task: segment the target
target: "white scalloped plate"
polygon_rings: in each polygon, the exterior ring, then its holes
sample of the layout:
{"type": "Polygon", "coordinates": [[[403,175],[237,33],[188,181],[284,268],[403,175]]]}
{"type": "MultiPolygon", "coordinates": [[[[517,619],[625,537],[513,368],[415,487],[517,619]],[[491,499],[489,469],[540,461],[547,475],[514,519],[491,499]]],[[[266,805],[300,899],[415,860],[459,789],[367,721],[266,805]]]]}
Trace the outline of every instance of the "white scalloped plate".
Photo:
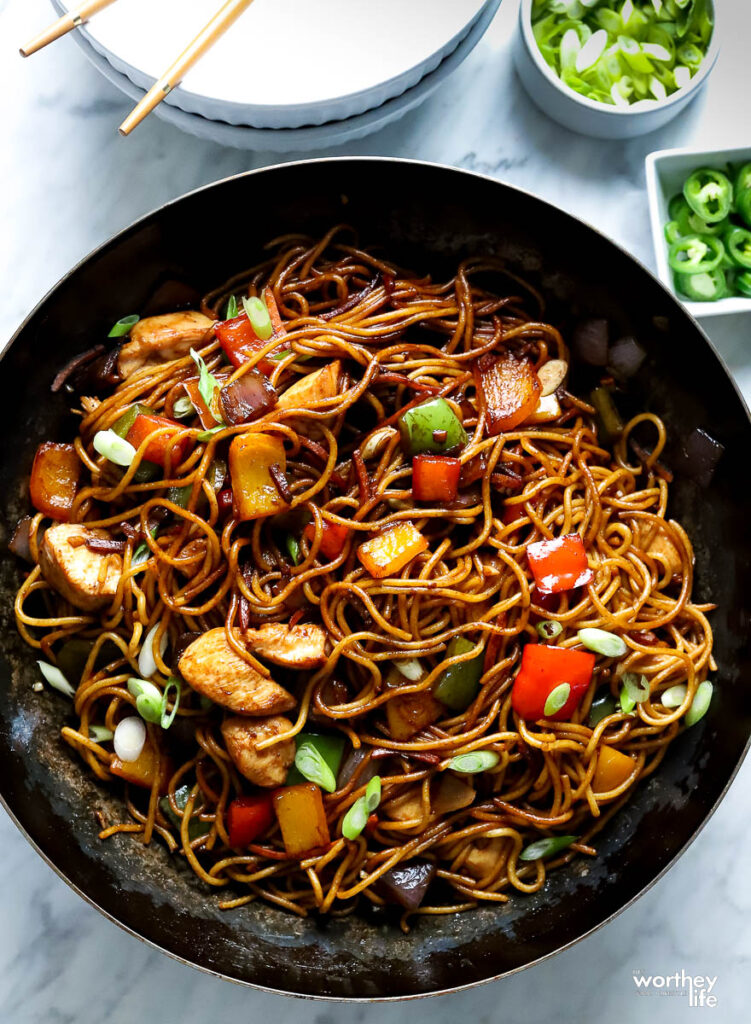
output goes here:
{"type": "MultiPolygon", "coordinates": [[[[260,128],[296,128],[354,116],[377,107],[407,91],[438,66],[466,36],[484,6],[483,0],[256,0],[187,75],[183,83],[166,98],[170,104],[202,117],[260,128]]],[[[82,31],[93,47],[141,89],[146,91],[217,10],[221,0],[121,0],[93,17],[82,31]]],[[[51,0],[59,14],[68,10],[79,0],[51,0]]]]}

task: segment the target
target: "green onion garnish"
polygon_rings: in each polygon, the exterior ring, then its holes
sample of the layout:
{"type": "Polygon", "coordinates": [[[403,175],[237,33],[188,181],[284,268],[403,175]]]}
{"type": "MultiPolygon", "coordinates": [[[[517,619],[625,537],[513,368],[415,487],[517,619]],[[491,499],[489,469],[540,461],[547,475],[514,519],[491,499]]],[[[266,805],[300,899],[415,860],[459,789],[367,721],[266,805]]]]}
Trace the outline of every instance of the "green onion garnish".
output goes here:
{"type": "Polygon", "coordinates": [[[342,834],[346,839],[353,840],[360,834],[367,823],[368,817],[376,810],[380,803],[382,790],[381,779],[377,774],[367,784],[365,795],[361,797],[349,808],[342,822],[342,834]]]}
{"type": "Polygon", "coordinates": [[[253,296],[249,298],[243,297],[242,300],[245,312],[255,333],[259,339],[265,341],[271,339],[273,332],[273,327],[267,306],[261,298],[253,296]]]}
{"type": "Polygon", "coordinates": [[[677,684],[666,689],[661,695],[661,702],[665,707],[673,709],[681,706],[685,700],[688,691],[687,684],[677,684]]]}
{"type": "Polygon", "coordinates": [[[530,844],[522,850],[519,856],[519,860],[530,861],[541,859],[546,859],[555,854],[565,849],[578,840],[579,837],[570,835],[541,839],[530,844]]]}
{"type": "Polygon", "coordinates": [[[623,674],[622,681],[625,691],[635,704],[646,702],[650,695],[650,690],[649,683],[645,675],[629,672],[623,674]]]}
{"type": "Polygon", "coordinates": [[[43,661],[38,661],[37,663],[47,683],[52,687],[70,698],[74,698],[76,691],[63,674],[57,667],[43,661]]]}
{"type": "Polygon", "coordinates": [[[691,705],[685,716],[685,722],[687,727],[691,727],[703,718],[709,708],[713,693],[713,684],[705,679],[698,687],[691,705]]]}
{"type": "Polygon", "coordinates": [[[90,725],[88,728],[89,737],[98,743],[106,742],[113,739],[114,733],[109,729],[103,726],[95,725],[90,725]]]}
{"type": "Polygon", "coordinates": [[[538,634],[542,640],[552,640],[556,638],[562,633],[563,629],[561,623],[554,620],[546,620],[540,622],[535,626],[538,634]]]}
{"type": "Polygon", "coordinates": [[[96,451],[114,464],[125,467],[129,467],[135,458],[136,450],[133,445],[110,429],[96,432],[93,441],[93,446],[96,451]]]}
{"type": "Polygon", "coordinates": [[[594,652],[610,658],[620,657],[626,654],[628,649],[622,638],[617,635],[598,628],[585,628],[578,631],[578,638],[585,647],[594,652]]]}
{"type": "Polygon", "coordinates": [[[477,774],[491,769],[499,763],[500,755],[494,751],[478,750],[454,756],[448,763],[448,769],[467,774],[477,774]]]}
{"type": "Polygon", "coordinates": [[[195,350],[191,348],[190,354],[199,370],[199,378],[198,389],[201,397],[210,411],[215,392],[221,391],[221,384],[217,379],[208,369],[204,360],[195,350]]]}
{"type": "Polygon", "coordinates": [[[140,317],[136,313],[122,318],[115,323],[109,332],[108,337],[115,338],[121,337],[127,335],[135,324],[139,321],[140,317]]]}
{"type": "Polygon", "coordinates": [[[298,566],[301,560],[301,552],[299,542],[292,534],[288,534],[285,539],[286,548],[294,565],[298,566]]]}
{"type": "Polygon", "coordinates": [[[161,698],[160,711],[160,725],[163,730],[169,729],[174,720],[180,703],[181,693],[181,683],[179,679],[171,676],[168,680],[161,698]],[[171,690],[174,690],[173,706],[171,711],[167,712],[167,707],[171,690]]]}
{"type": "Polygon", "coordinates": [[[187,418],[189,416],[195,413],[195,408],[191,400],[188,396],[182,396],[173,403],[172,412],[174,418],[179,419],[187,418]]]}
{"type": "Polygon", "coordinates": [[[128,681],[128,690],[136,699],[136,709],[139,715],[146,721],[155,724],[160,721],[162,710],[162,693],[157,686],[146,680],[131,676],[128,681]]]}
{"type": "Polygon", "coordinates": [[[226,429],[226,425],[222,424],[201,432],[197,436],[197,440],[203,442],[210,440],[212,436],[221,431],[226,429]]]}
{"type": "Polygon", "coordinates": [[[225,319],[232,319],[238,316],[239,311],[236,297],[232,294],[227,301],[225,313],[225,319]]]}
{"type": "Polygon", "coordinates": [[[311,741],[305,741],[297,749],[295,759],[295,766],[303,777],[316,784],[326,791],[332,793],[336,790],[336,779],[330,767],[316,746],[311,741]]]}
{"type": "Polygon", "coordinates": [[[627,690],[623,688],[620,694],[619,700],[621,711],[625,714],[629,714],[633,712],[636,706],[636,702],[629,694],[627,690]]]}
{"type": "Polygon", "coordinates": [[[547,717],[554,715],[564,707],[570,696],[571,692],[571,687],[569,683],[561,683],[550,692],[545,702],[544,709],[544,715],[547,717]]]}

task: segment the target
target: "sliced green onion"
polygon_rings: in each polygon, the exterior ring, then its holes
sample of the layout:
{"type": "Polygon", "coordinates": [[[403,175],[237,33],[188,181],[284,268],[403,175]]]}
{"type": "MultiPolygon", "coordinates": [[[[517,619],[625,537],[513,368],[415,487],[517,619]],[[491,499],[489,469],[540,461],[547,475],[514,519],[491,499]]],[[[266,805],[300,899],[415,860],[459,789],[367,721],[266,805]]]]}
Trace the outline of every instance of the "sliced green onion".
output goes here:
{"type": "Polygon", "coordinates": [[[136,699],[136,709],[139,715],[146,721],[155,724],[160,721],[162,710],[162,693],[157,686],[146,680],[135,677],[131,677],[128,681],[128,690],[136,699]]]}
{"type": "Polygon", "coordinates": [[[114,733],[109,729],[103,726],[95,725],[90,725],[88,728],[89,737],[98,743],[106,742],[113,739],[114,733]]]}
{"type": "Polygon", "coordinates": [[[455,756],[448,762],[448,766],[451,770],[467,774],[477,774],[494,768],[500,762],[500,757],[495,751],[478,750],[455,756]]]}
{"type": "Polygon", "coordinates": [[[342,834],[346,839],[353,840],[358,837],[364,828],[371,813],[375,811],[380,804],[382,788],[380,777],[376,775],[367,784],[365,795],[357,799],[346,813],[342,823],[342,834]]]}
{"type": "Polygon", "coordinates": [[[629,714],[633,712],[636,706],[636,702],[630,695],[624,687],[621,691],[619,700],[621,711],[625,714],[629,714]]]}
{"type": "Polygon", "coordinates": [[[549,717],[555,714],[563,708],[569,699],[571,692],[571,687],[569,683],[562,683],[557,686],[549,693],[544,706],[544,716],[549,717]]]}
{"type": "Polygon", "coordinates": [[[415,682],[419,681],[424,676],[424,671],[420,662],[418,659],[413,658],[411,659],[402,659],[394,660],[393,663],[403,677],[410,681],[415,682]]]}
{"type": "MultiPolygon", "coordinates": [[[[148,679],[156,673],[157,667],[153,649],[153,642],[161,623],[157,622],[147,633],[139,653],[138,662],[138,667],[142,677],[148,679]]],[[[159,648],[160,657],[163,657],[167,647],[168,637],[165,630],[160,639],[159,648]]]]}
{"type": "Polygon", "coordinates": [[[677,684],[665,690],[661,695],[661,702],[665,707],[673,709],[681,706],[685,700],[688,691],[687,684],[677,684]]]}
{"type": "Polygon", "coordinates": [[[648,699],[650,694],[650,688],[649,683],[645,675],[629,672],[623,673],[622,680],[624,690],[635,704],[642,703],[648,699]]]}
{"type": "Polygon", "coordinates": [[[548,641],[556,638],[562,633],[563,628],[560,622],[553,620],[546,620],[538,623],[535,628],[541,639],[548,641]]]}
{"type": "Polygon", "coordinates": [[[285,541],[286,548],[294,565],[296,566],[300,564],[301,558],[301,550],[298,540],[291,534],[287,534],[285,541]]]}
{"type": "Polygon", "coordinates": [[[600,29],[594,33],[581,48],[576,57],[575,66],[577,73],[582,73],[595,65],[602,55],[608,43],[608,34],[606,30],[600,29]]]}
{"type": "Polygon", "coordinates": [[[168,680],[161,698],[160,713],[160,725],[163,730],[169,729],[174,720],[180,703],[181,693],[181,683],[179,679],[171,676],[168,680]],[[167,712],[167,707],[171,690],[174,690],[173,706],[171,711],[167,712]]]}
{"type": "Polygon", "coordinates": [[[210,440],[212,436],[221,431],[226,429],[226,425],[219,425],[201,432],[197,436],[197,440],[203,442],[210,440]]]}
{"type": "Polygon", "coordinates": [[[610,658],[620,657],[626,654],[628,649],[626,644],[620,636],[597,628],[585,628],[578,631],[578,638],[586,648],[594,652],[610,658]]]}
{"type": "Polygon", "coordinates": [[[140,319],[139,315],[133,314],[122,318],[116,322],[108,333],[108,337],[116,338],[128,335],[132,328],[140,319]]]}
{"type": "Polygon", "coordinates": [[[187,418],[195,413],[195,408],[191,400],[188,396],[182,396],[173,403],[172,412],[174,418],[179,419],[187,418]]]}
{"type": "Polygon", "coordinates": [[[131,567],[145,565],[151,556],[151,551],[149,545],[142,541],[134,551],[131,563],[131,567]]]}
{"type": "Polygon", "coordinates": [[[96,432],[93,441],[93,446],[95,450],[109,461],[119,466],[130,467],[136,455],[136,450],[133,445],[123,438],[119,437],[112,429],[96,432]]]}
{"type": "Polygon", "coordinates": [[[136,716],[130,716],[120,721],[117,726],[113,737],[115,753],[120,760],[126,762],[133,762],[137,760],[142,752],[146,741],[146,728],[142,719],[136,716]]]}
{"type": "Polygon", "coordinates": [[[700,721],[704,716],[709,708],[713,693],[713,684],[706,680],[699,684],[690,707],[686,713],[685,718],[686,727],[691,727],[700,721]]]}
{"type": "Polygon", "coordinates": [[[221,390],[221,384],[213,374],[208,369],[204,359],[191,347],[190,354],[199,370],[199,378],[198,389],[202,399],[209,410],[211,410],[213,399],[216,392],[221,390]]]}
{"type": "Polygon", "coordinates": [[[47,683],[54,689],[71,698],[75,697],[76,691],[63,674],[57,667],[43,661],[38,661],[37,663],[47,683]]]}
{"type": "Polygon", "coordinates": [[[539,859],[546,859],[556,854],[569,847],[572,843],[577,842],[579,837],[570,835],[546,838],[536,841],[530,844],[521,851],[519,859],[525,861],[531,861],[539,859]]]}
{"type": "Polygon", "coordinates": [[[238,316],[239,310],[235,295],[231,295],[227,302],[225,312],[225,319],[232,319],[238,316]]]}
{"type": "Polygon", "coordinates": [[[261,298],[253,296],[249,298],[243,297],[242,301],[246,314],[255,333],[260,340],[267,341],[272,337],[273,331],[273,327],[267,306],[261,298]]]}
{"type": "Polygon", "coordinates": [[[318,785],[325,791],[332,793],[336,790],[336,780],[333,772],[316,745],[309,740],[300,744],[297,749],[295,759],[295,766],[302,776],[308,780],[318,785]]]}

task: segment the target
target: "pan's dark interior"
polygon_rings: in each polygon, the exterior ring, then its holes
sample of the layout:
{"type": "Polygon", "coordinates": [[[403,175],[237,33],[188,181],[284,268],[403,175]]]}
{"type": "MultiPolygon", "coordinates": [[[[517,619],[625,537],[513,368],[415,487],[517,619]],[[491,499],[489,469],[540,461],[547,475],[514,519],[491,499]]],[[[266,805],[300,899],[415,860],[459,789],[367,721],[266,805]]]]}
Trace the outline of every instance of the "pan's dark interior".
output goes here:
{"type": "Polygon", "coordinates": [[[549,302],[547,317],[564,327],[580,315],[606,316],[617,334],[634,334],[650,354],[635,384],[641,406],[661,413],[675,439],[702,425],[727,447],[712,486],[701,492],[688,481],[674,486],[672,512],[686,526],[696,545],[698,594],[720,606],[711,618],[716,632],[717,692],[708,716],[672,746],[658,774],[647,782],[598,840],[600,856],[553,874],[540,893],[475,913],[424,919],[407,938],[394,923],[355,917],[330,921],[301,920],[258,903],[228,913],[158,841],[148,851],[125,836],[99,843],[93,809],[103,807],[112,821],[120,814],[117,798],[91,780],[57,734],[67,712],[65,699],[50,691],[33,693],[34,655],[15,633],[12,610],[19,569],[9,554],[0,559],[0,611],[4,641],[0,665],[0,789],[8,810],[61,874],[122,925],[185,960],[227,977],[291,993],[350,998],[392,997],[433,992],[485,980],[531,963],[577,939],[620,909],[652,882],[702,826],[739,764],[751,730],[749,621],[751,536],[747,528],[751,477],[740,471],[751,449],[751,431],[744,405],[705,337],[679,306],[644,269],[596,232],[541,201],[501,184],[450,169],[393,161],[348,159],[282,166],[228,180],[183,198],[137,223],[76,268],[29,318],[1,363],[0,394],[6,422],[14,428],[0,460],[0,485],[4,499],[2,550],[18,515],[26,513],[26,483],[35,447],[40,440],[66,436],[66,401],[48,393],[53,374],[74,354],[99,341],[119,315],[145,310],[159,288],[178,298],[182,287],[204,291],[258,258],[263,242],[286,232],[320,233],[343,219],[357,226],[363,243],[380,245],[404,264],[439,275],[470,254],[495,253],[542,288],[549,302]]]}

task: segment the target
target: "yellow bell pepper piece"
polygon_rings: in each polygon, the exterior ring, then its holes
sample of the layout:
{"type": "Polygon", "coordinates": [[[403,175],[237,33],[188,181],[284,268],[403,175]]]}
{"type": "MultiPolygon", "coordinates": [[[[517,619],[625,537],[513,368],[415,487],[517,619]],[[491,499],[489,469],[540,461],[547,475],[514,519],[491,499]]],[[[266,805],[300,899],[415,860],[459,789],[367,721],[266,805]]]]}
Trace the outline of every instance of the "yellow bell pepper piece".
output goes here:
{"type": "Polygon", "coordinates": [[[410,521],[398,523],[361,544],[357,550],[357,555],[364,568],[375,578],[382,578],[393,575],[398,572],[416,556],[427,549],[428,541],[410,521]]]}
{"type": "Polygon", "coordinates": [[[286,468],[286,457],[283,444],[280,438],[259,431],[236,436],[231,443],[229,453],[229,467],[232,484],[235,512],[240,520],[247,521],[275,514],[288,507],[278,490],[271,475],[270,468],[275,465],[282,474],[286,468]]]}

